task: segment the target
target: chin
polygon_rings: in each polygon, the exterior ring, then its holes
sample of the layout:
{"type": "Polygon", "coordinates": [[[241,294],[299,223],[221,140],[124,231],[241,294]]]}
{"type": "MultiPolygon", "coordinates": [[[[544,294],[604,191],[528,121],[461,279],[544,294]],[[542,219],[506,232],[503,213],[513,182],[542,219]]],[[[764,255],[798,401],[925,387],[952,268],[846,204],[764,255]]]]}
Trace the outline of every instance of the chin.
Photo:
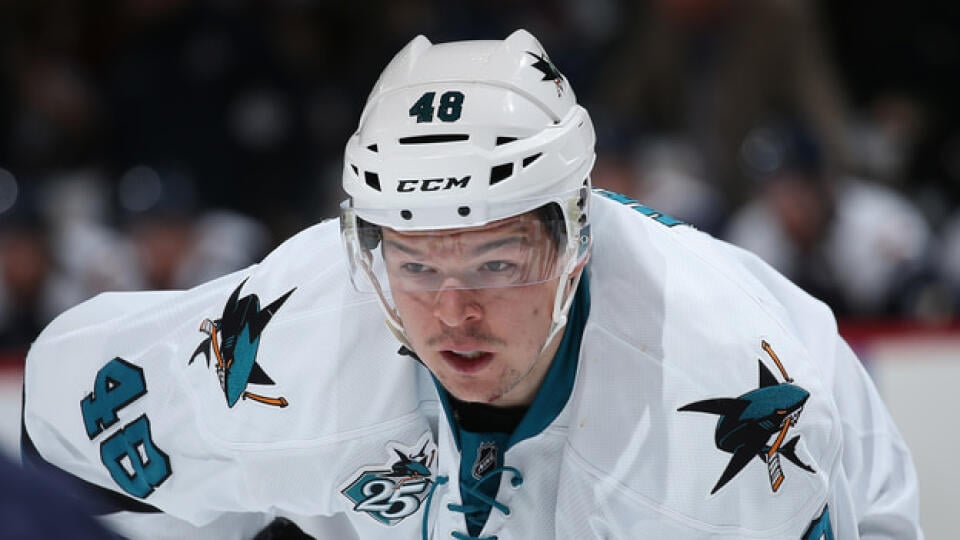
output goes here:
{"type": "Polygon", "coordinates": [[[466,402],[473,403],[492,404],[501,397],[498,395],[492,395],[490,391],[477,387],[468,388],[456,387],[452,388],[444,383],[444,388],[451,394],[459,400],[466,402]]]}

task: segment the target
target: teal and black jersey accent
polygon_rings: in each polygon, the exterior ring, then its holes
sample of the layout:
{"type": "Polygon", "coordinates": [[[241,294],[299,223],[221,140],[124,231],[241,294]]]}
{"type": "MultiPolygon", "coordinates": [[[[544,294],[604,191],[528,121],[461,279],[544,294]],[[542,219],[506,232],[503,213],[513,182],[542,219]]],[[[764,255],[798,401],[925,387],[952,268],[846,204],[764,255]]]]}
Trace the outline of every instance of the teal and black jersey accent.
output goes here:
{"type": "Polygon", "coordinates": [[[810,525],[801,538],[801,540],[834,540],[830,518],[829,507],[825,506],[822,512],[810,525]]]}
{"type": "Polygon", "coordinates": [[[496,495],[501,479],[502,472],[507,471],[513,474],[512,480],[516,486],[523,480],[518,471],[504,463],[505,453],[519,442],[537,435],[553,422],[566,404],[572,392],[576,377],[582,336],[590,310],[589,278],[585,271],[575,296],[569,314],[569,320],[557,353],[536,396],[517,427],[510,433],[468,431],[456,423],[450,396],[434,377],[435,383],[461,455],[460,472],[460,488],[463,504],[452,509],[465,513],[469,533],[475,537],[484,525],[496,500],[496,495]]]}
{"type": "Polygon", "coordinates": [[[460,429],[459,433],[462,446],[460,468],[460,488],[462,503],[460,507],[465,515],[468,533],[473,537],[478,536],[488,518],[493,507],[483,499],[495,500],[503,469],[504,453],[509,444],[510,434],[490,432],[484,433],[475,433],[460,429]]]}
{"type": "Polygon", "coordinates": [[[652,219],[668,227],[680,225],[686,225],[686,222],[672,217],[666,214],[642,204],[636,200],[624,195],[614,192],[598,188],[593,191],[599,195],[623,204],[652,219]]]}

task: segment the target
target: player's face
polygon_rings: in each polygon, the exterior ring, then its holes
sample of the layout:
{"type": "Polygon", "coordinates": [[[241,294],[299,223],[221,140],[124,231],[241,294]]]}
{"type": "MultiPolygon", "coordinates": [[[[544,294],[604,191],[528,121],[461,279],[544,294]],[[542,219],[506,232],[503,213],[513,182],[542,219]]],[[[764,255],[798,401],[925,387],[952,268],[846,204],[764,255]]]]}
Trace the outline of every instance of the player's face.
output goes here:
{"type": "Polygon", "coordinates": [[[558,277],[541,280],[517,280],[518,275],[556,276],[556,272],[542,269],[556,264],[557,250],[549,235],[542,234],[543,224],[531,213],[478,228],[438,232],[400,232],[384,229],[383,247],[391,291],[404,328],[415,352],[448,391],[461,400],[505,406],[530,403],[545,375],[559,342],[559,336],[541,353],[550,327],[558,277]],[[439,285],[428,287],[404,286],[421,280],[439,285]],[[538,267],[532,271],[524,265],[538,267]]]}

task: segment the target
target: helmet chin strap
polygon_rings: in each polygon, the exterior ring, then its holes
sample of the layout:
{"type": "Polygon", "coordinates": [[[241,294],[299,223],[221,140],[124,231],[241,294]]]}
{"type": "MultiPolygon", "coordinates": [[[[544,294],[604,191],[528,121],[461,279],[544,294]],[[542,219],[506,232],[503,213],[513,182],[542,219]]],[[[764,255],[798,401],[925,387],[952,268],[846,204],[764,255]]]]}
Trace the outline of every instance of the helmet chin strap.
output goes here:
{"type": "Polygon", "coordinates": [[[404,346],[411,350],[414,350],[404,329],[398,312],[395,308],[391,307],[384,294],[382,286],[372,270],[372,257],[369,251],[361,251],[362,261],[360,265],[369,281],[376,291],[381,309],[385,316],[385,323],[388,328],[401,343],[404,346]]]}
{"type": "MultiPolygon", "coordinates": [[[[387,327],[400,343],[409,350],[416,352],[409,340],[401,324],[396,320],[395,320],[388,314],[387,318],[385,319],[387,327]]],[[[385,312],[393,311],[388,309],[381,299],[381,306],[385,312]]]]}
{"type": "Polygon", "coordinates": [[[573,258],[567,267],[558,282],[553,307],[552,319],[550,329],[546,338],[540,350],[541,355],[546,350],[556,336],[565,326],[567,322],[567,317],[583,273],[583,268],[572,278],[568,277],[576,270],[577,266],[585,264],[586,259],[580,260],[573,258]]]}

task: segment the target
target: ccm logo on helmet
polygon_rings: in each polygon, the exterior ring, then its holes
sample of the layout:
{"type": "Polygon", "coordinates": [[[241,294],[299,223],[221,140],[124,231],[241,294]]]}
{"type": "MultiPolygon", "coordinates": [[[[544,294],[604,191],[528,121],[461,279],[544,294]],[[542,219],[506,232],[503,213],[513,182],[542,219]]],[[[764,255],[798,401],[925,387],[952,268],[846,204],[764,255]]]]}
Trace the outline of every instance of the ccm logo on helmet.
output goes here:
{"type": "Polygon", "coordinates": [[[455,177],[441,178],[415,179],[407,179],[399,180],[397,188],[397,192],[430,191],[448,190],[455,187],[460,188],[466,188],[471,177],[469,175],[459,179],[455,177]]]}

